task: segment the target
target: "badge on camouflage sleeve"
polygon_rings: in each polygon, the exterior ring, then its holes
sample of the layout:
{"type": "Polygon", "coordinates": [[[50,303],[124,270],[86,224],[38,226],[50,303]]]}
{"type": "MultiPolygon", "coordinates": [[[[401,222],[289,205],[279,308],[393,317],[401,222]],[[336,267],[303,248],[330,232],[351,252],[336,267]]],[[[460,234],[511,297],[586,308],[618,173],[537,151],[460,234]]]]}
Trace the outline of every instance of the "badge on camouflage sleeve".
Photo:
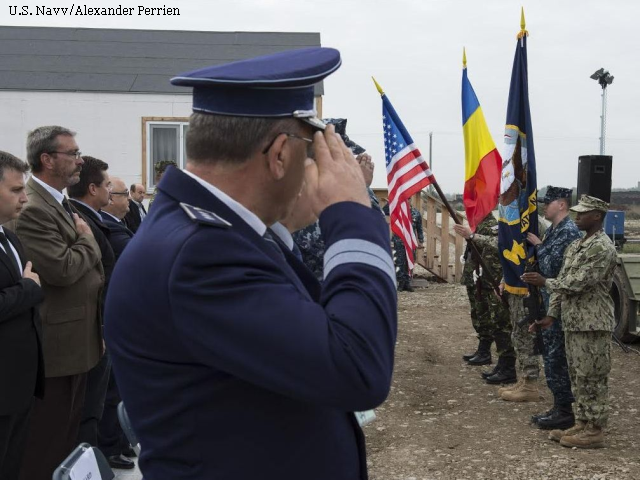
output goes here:
{"type": "Polygon", "coordinates": [[[222,218],[218,215],[210,211],[184,203],[180,203],[181,207],[191,219],[193,221],[202,224],[222,228],[228,228],[232,226],[232,224],[222,218]]]}

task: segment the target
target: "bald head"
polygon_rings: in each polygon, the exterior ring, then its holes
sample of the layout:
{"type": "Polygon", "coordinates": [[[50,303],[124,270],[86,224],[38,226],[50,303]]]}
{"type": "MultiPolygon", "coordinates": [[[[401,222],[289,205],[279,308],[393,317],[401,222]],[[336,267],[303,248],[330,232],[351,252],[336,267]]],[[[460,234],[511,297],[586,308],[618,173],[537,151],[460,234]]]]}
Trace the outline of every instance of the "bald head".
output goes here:
{"type": "Polygon", "coordinates": [[[122,179],[115,177],[111,177],[112,188],[111,195],[111,201],[109,205],[102,209],[119,219],[122,220],[129,210],[129,190],[122,179]]]}

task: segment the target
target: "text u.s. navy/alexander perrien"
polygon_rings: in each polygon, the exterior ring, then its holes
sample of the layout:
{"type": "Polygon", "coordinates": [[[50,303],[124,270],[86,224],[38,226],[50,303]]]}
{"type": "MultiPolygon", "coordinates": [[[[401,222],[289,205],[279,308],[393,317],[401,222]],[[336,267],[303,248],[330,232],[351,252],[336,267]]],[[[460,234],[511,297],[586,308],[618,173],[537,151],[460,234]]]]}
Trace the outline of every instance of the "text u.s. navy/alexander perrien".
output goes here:
{"type": "Polygon", "coordinates": [[[17,15],[22,16],[32,15],[39,16],[180,16],[179,8],[175,7],[148,7],[140,5],[133,7],[127,7],[122,5],[107,7],[97,7],[93,6],[73,4],[69,6],[31,6],[9,5],[9,14],[13,16],[17,15]]]}

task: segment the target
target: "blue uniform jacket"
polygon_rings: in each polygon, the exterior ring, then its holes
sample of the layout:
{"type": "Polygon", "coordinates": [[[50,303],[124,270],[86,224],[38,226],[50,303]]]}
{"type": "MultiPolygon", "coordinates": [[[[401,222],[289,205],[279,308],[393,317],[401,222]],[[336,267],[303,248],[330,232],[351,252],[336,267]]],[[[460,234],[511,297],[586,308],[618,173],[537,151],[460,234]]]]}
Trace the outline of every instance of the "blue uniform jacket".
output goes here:
{"type": "Polygon", "coordinates": [[[367,478],[363,433],[351,412],[370,409],[382,403],[390,390],[397,323],[397,303],[387,226],[379,212],[347,201],[327,208],[319,218],[327,247],[324,284],[321,288],[311,273],[289,251],[282,254],[196,181],[176,169],[169,169],[162,178],[152,211],[117,262],[107,300],[105,334],[119,388],[142,448],[140,465],[146,480],[242,480],[261,479],[350,480],[367,478]],[[232,224],[228,229],[188,217],[181,202],[213,212],[232,224]]]}

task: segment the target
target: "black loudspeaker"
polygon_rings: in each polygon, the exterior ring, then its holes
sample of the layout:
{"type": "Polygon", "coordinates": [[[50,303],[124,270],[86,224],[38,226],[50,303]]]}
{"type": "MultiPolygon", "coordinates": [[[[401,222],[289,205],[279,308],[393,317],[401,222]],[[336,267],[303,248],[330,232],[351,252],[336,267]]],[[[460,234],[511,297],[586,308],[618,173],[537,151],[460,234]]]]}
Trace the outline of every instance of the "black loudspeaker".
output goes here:
{"type": "Polygon", "coordinates": [[[583,194],[592,196],[610,203],[612,183],[612,156],[602,155],[585,155],[579,157],[578,168],[577,197],[578,201],[583,194]]]}

